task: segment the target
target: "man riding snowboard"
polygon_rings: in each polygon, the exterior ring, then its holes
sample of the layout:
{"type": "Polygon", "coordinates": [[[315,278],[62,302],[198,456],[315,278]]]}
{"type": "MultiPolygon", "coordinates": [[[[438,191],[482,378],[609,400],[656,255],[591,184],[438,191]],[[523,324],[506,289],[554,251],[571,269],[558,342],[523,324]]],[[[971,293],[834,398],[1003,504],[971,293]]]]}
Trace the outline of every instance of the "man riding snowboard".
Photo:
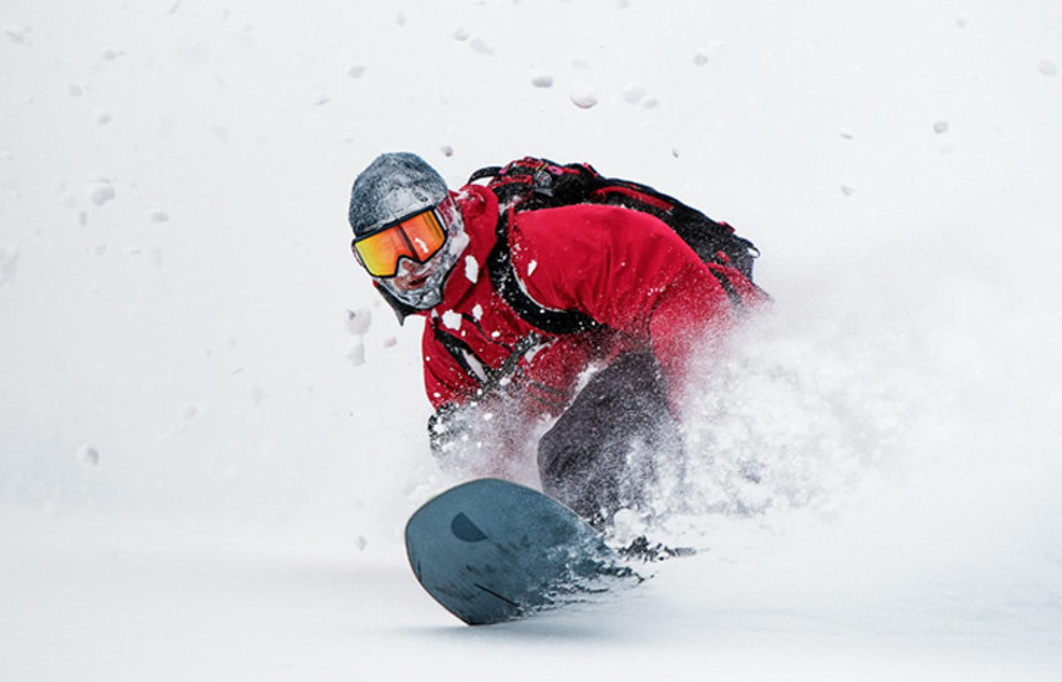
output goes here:
{"type": "MultiPolygon", "coordinates": [[[[429,423],[432,449],[443,466],[471,468],[478,474],[507,475],[535,456],[543,491],[593,522],[608,522],[617,510],[644,502],[645,487],[652,479],[652,454],[681,447],[677,421],[693,353],[719,342],[740,316],[767,297],[722,251],[706,260],[666,221],[680,210],[650,188],[632,183],[608,184],[587,165],[561,166],[531,159],[483,174],[495,178],[488,187],[473,183],[451,192],[442,177],[420,157],[409,153],[390,153],[379,156],[354,182],[349,211],[354,254],[401,320],[412,314],[426,317],[422,346],[426,394],[436,411],[429,423]],[[587,200],[565,205],[559,198],[564,181],[597,181],[587,200]]],[[[739,246],[738,259],[752,246],[696,212],[739,246]]]]}

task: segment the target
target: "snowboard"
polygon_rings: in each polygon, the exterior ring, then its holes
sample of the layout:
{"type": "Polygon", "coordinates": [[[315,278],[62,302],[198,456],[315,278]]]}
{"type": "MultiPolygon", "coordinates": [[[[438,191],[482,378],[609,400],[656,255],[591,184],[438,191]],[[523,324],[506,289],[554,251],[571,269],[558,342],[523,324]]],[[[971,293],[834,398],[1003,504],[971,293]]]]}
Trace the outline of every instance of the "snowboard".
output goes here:
{"type": "Polygon", "coordinates": [[[493,624],[518,619],[550,608],[581,601],[619,585],[642,581],[605,543],[601,535],[574,512],[553,499],[527,487],[497,479],[479,479],[453,487],[425,503],[408,521],[405,531],[407,554],[414,575],[427,592],[446,609],[469,625],[493,624]]]}

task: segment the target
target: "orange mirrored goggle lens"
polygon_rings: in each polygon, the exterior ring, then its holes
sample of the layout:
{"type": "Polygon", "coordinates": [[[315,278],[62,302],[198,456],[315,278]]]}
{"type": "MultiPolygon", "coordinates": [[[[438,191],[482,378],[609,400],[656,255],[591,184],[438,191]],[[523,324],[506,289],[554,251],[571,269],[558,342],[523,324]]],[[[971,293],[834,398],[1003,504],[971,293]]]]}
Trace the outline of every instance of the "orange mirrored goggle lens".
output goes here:
{"type": "Polygon", "coordinates": [[[358,258],[371,276],[384,278],[394,276],[397,272],[399,259],[403,257],[409,258],[419,263],[423,263],[436,254],[445,242],[446,234],[434,210],[429,210],[404,220],[367,236],[352,241],[352,248],[358,258]]]}

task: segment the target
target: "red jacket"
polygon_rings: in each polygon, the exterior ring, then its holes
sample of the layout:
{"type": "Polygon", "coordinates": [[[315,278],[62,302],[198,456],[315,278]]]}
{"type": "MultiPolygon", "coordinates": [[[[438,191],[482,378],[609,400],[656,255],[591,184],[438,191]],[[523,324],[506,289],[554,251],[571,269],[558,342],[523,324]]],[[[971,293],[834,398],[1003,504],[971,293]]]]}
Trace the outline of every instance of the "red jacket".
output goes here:
{"type": "Polygon", "coordinates": [[[422,344],[427,395],[434,407],[467,403],[486,375],[481,366],[498,369],[517,343],[535,331],[544,341],[520,360],[525,405],[532,412],[558,414],[572,398],[577,378],[590,362],[609,359],[627,350],[650,348],[661,363],[673,401],[684,387],[686,366],[694,347],[727,328],[736,319],[735,308],[716,275],[722,275],[745,302],[754,304],[765,296],[735,269],[702,262],[670,227],[650,215],[618,207],[586,204],[510,214],[510,248],[514,270],[531,298],[545,307],[561,310],[579,310],[603,326],[605,330],[557,336],[541,332],[520,318],[494,289],[487,271],[487,258],[497,240],[498,201],[493,191],[471,184],[457,193],[470,244],[445,283],[441,304],[429,311],[422,344]],[[465,362],[459,362],[440,340],[440,334],[448,334],[460,341],[465,362]]]}

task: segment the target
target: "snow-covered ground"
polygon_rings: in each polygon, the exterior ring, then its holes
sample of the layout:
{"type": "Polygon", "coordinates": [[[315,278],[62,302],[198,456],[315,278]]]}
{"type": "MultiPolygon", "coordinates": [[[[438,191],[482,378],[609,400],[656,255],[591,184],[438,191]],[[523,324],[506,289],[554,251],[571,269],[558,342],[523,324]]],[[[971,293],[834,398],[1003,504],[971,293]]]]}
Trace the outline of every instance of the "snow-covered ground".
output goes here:
{"type": "Polygon", "coordinates": [[[1062,669],[1062,382],[1059,249],[1062,224],[1062,3],[1027,1],[740,3],[631,0],[253,3],[5,0],[0,21],[0,679],[652,679],[667,676],[756,679],[1056,679],[1062,669]],[[434,469],[423,430],[429,411],[419,376],[419,322],[399,328],[349,254],[345,209],[353,174],[380,152],[403,149],[421,153],[456,186],[474,169],[526,154],[590,161],[604,173],[646,180],[736,225],[762,248],[756,279],[776,298],[773,311],[745,329],[705,376],[686,425],[691,455],[683,497],[662,502],[661,537],[698,545],[700,555],[660,566],[655,579],[622,599],[515,624],[470,630],[441,610],[418,588],[404,560],[399,534],[410,512],[451,482],[434,469]],[[762,480],[754,486],[738,473],[753,467],[762,480]]]}

